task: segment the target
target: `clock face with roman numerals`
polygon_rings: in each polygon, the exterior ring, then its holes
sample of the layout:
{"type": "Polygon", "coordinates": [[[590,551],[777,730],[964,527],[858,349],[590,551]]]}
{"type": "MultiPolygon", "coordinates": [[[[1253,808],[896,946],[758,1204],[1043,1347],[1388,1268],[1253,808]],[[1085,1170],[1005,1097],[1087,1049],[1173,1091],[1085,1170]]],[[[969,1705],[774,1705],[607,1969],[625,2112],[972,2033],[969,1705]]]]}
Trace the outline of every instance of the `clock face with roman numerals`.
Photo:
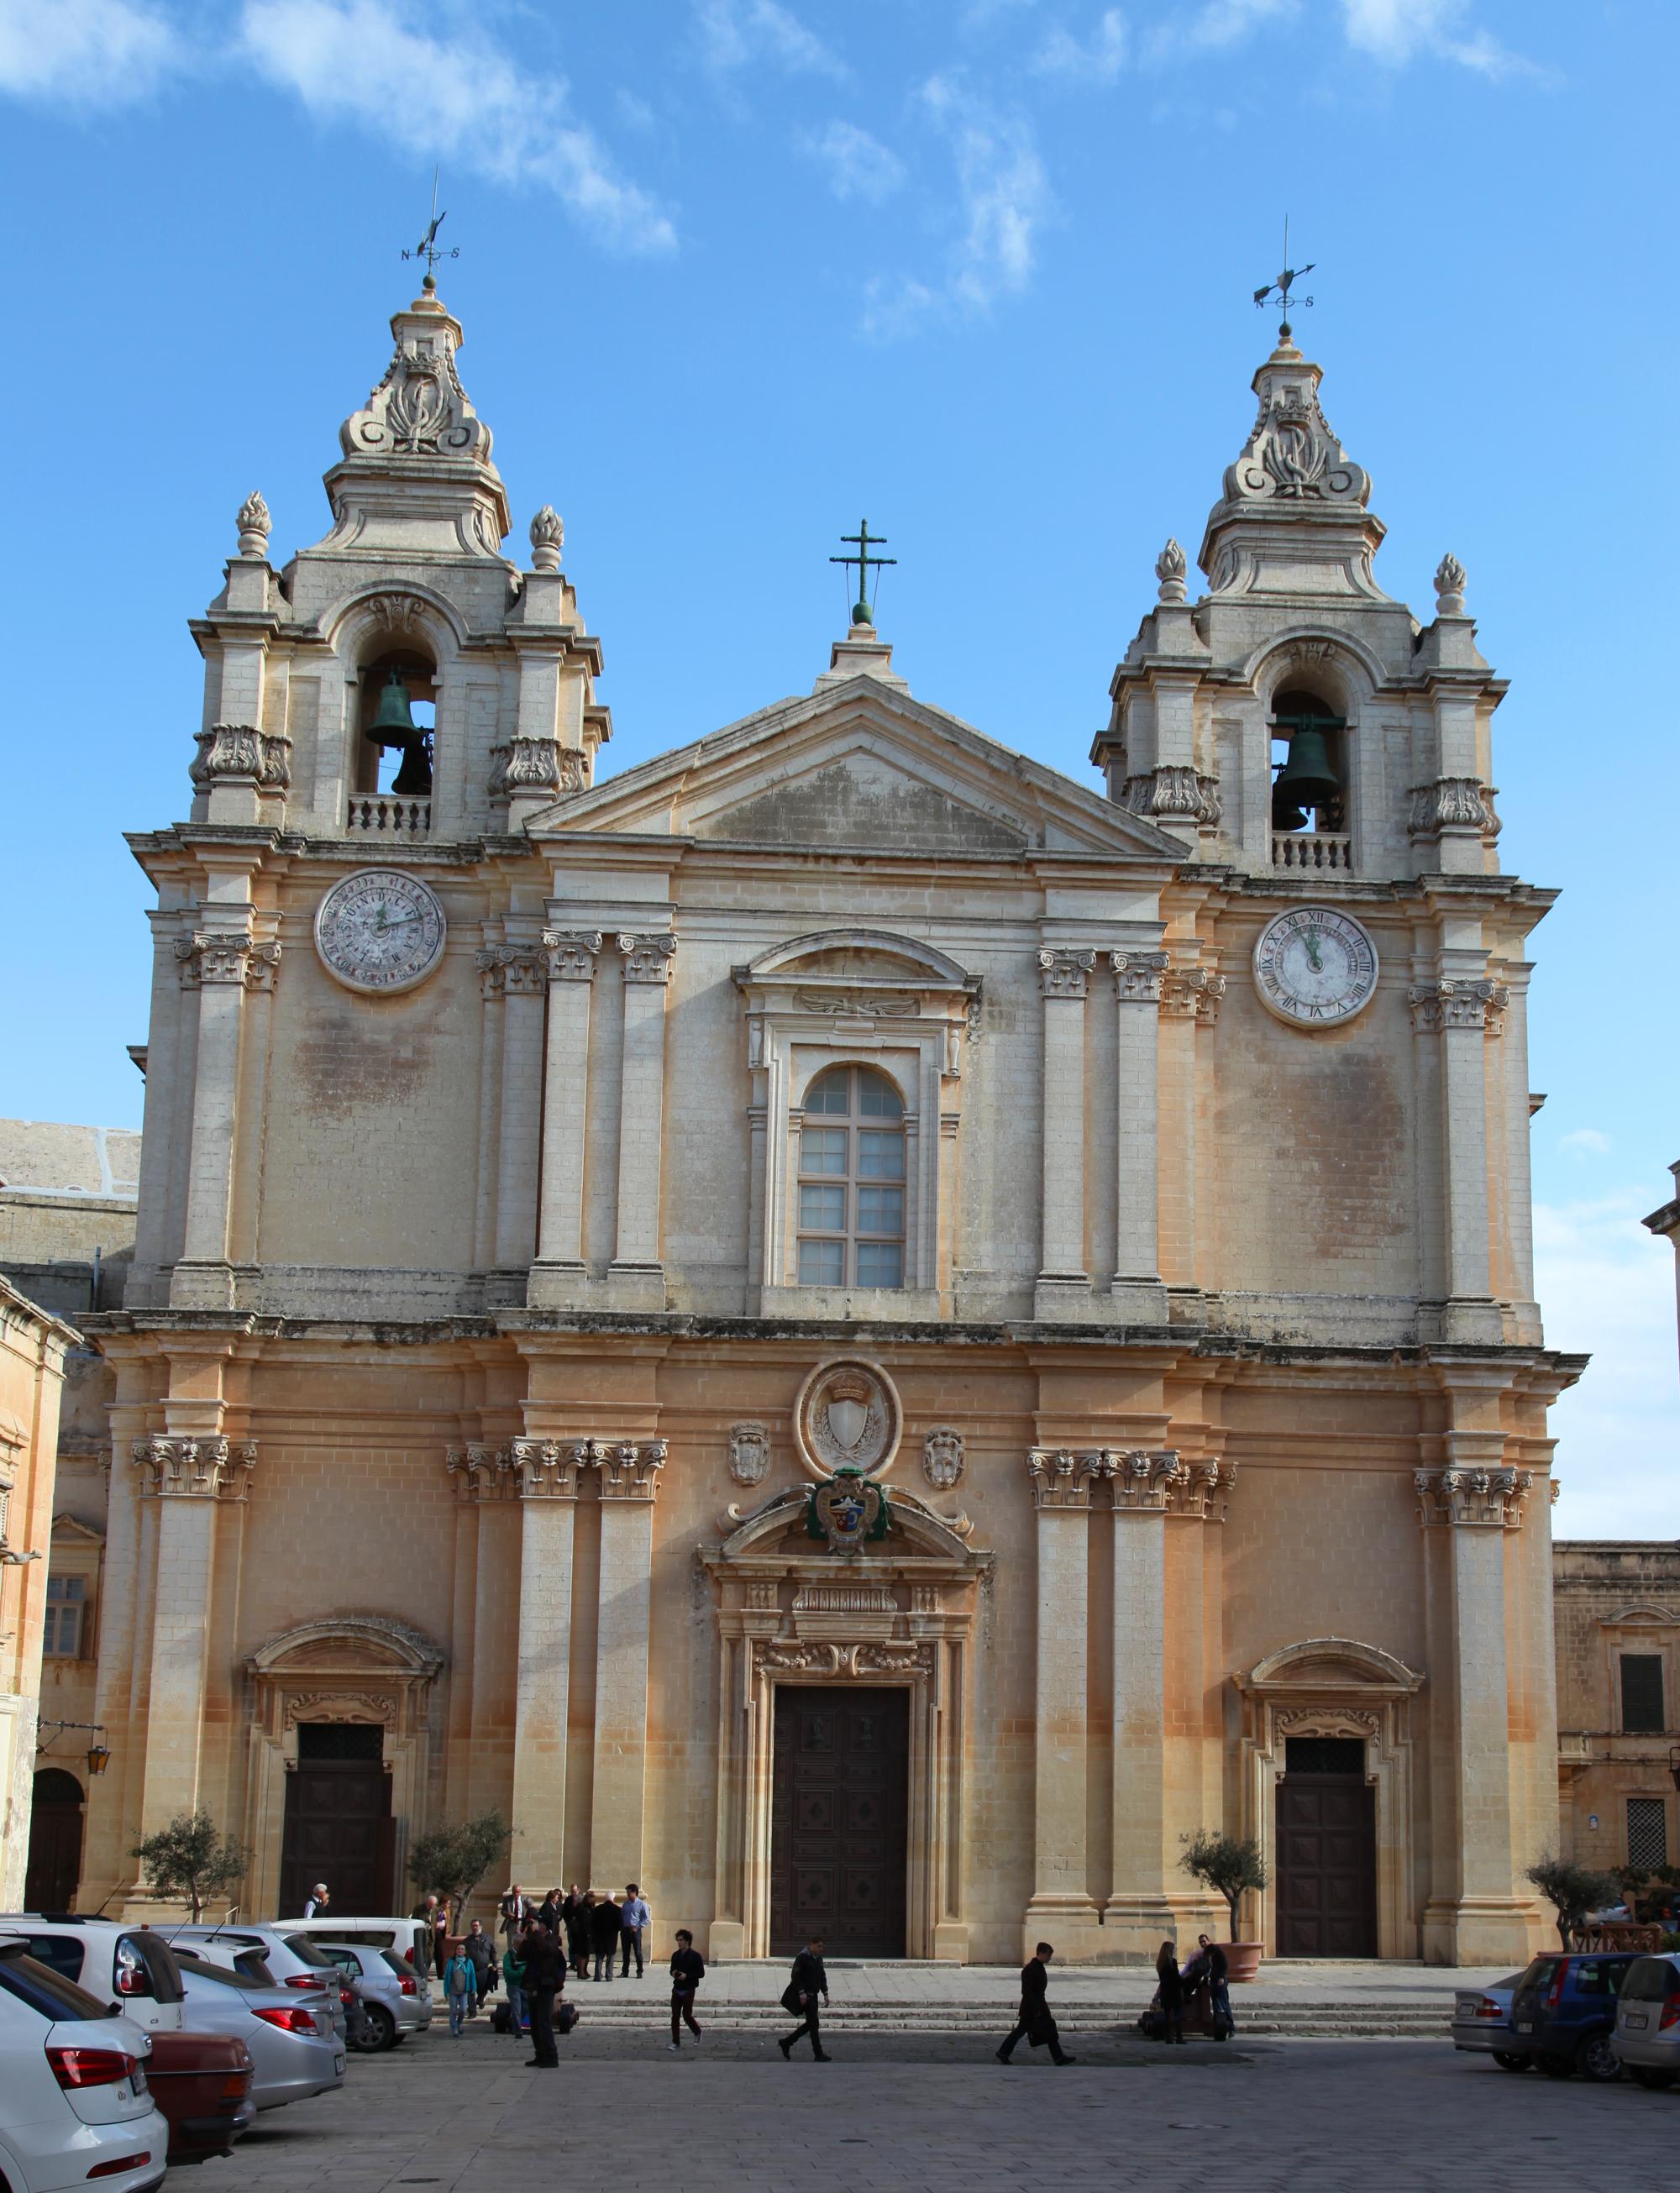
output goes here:
{"type": "Polygon", "coordinates": [[[390,995],[414,987],[432,972],[441,959],[447,931],[444,909],[435,893],[420,879],[398,870],[361,870],[335,885],[321,902],[315,920],[315,942],[321,959],[330,973],[346,987],[367,995],[390,995]]]}
{"type": "Polygon", "coordinates": [[[1373,994],[1379,967],[1372,936],[1356,919],[1335,909],[1310,906],[1293,909],[1271,919],[1262,931],[1253,952],[1254,981],[1262,1000],[1273,1013],[1293,1027],[1307,1029],[1340,1025],[1358,1015],[1373,994]]]}

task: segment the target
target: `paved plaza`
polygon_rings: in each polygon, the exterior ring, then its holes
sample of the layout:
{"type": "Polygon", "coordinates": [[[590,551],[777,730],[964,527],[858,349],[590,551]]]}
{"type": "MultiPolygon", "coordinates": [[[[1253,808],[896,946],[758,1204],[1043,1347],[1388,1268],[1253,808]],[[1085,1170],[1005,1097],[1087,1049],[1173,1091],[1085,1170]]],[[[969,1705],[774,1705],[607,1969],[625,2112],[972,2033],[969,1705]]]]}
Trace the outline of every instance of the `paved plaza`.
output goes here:
{"type": "Polygon", "coordinates": [[[536,2193],[536,2189],[612,2189],[612,2193],[983,2193],[1019,2187],[1225,2184],[1254,2193],[1277,2189],[1451,2189],[1451,2193],[1592,2193],[1671,2184],[1680,2096],[1508,2075],[1439,2041],[1238,2041],[1167,2051],[1110,2030],[1077,2036],[1078,2066],[1058,2071],[1024,2047],[1008,2070],[990,2060],[991,2036],[850,2030],[843,2005],[824,2030],[833,2062],[781,2061],[771,2030],[718,2028],[699,2048],[671,2057],[660,2019],[663,1990],[649,1978],[645,2024],[585,2018],[550,2074],[525,2070],[525,2048],[476,2023],[458,2042],[443,2027],[387,2056],[353,2063],[345,2091],[265,2118],[229,2162],[208,2165],[195,2193],[536,2193]]]}

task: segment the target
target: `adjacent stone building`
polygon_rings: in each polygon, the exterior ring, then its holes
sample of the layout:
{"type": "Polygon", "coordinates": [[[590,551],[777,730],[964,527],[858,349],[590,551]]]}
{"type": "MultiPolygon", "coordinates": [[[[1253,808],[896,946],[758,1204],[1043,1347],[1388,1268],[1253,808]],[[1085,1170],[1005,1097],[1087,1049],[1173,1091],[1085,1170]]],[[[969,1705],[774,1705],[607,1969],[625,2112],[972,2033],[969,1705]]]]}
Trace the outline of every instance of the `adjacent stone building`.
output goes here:
{"type": "Polygon", "coordinates": [[[343,1907],[406,1905],[405,1851],[420,1827],[498,1802],[524,1881],[640,1880],[663,1931],[690,1924],[711,1956],[778,1954],[816,1925],[841,1952],[1007,1961],[1042,1935],[1066,1958],[1135,1956],[1214,1914],[1178,1864],[1184,1835],[1222,1826],[1259,1840],[1272,1875],[1249,1921],[1279,1950],[1517,1962],[1547,1931],[1520,1871],[1557,1833],[1546,1409],[1580,1366],[1546,1349],[1531,1283],[1525,1011],[1528,936],[1551,896],[1500,871],[1489,727],[1505,685],[1481,657],[1452,558],[1423,624],[1373,575],[1383,528],[1287,329],[1253,379],[1259,415],[1207,521],[1198,600],[1171,541],[1092,753],[1100,789],[1073,782],[913,694],[863,605],[810,689],[611,779],[597,776],[611,723],[553,509],[531,522],[529,568],[505,558],[508,499],[456,367],[462,332],[427,283],[327,478],[331,530],[276,570],[262,497],[246,502],[223,591],[193,629],[208,668],[188,817],[130,840],[158,894],[139,1228],[124,1308],[90,1320],[117,1382],[95,1702],[115,1756],[92,1801],[83,1900],[122,1895],[138,1834],[196,1801],[253,1845],[246,1909],[285,1909],[322,1873],[343,1907]]]}

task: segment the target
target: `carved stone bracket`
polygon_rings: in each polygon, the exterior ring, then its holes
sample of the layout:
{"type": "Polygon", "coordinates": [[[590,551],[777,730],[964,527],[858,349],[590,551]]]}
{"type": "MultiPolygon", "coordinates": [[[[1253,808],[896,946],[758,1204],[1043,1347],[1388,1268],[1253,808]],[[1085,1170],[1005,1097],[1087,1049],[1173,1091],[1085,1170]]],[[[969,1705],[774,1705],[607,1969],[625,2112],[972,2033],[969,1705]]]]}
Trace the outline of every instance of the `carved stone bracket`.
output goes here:
{"type": "Polygon", "coordinates": [[[1413,1032],[1431,1034],[1451,1029],[1485,1028],[1489,1034],[1499,1034],[1510,994],[1508,986],[1487,980],[1471,982],[1447,980],[1412,987],[1408,992],[1413,1032]]]}
{"type": "Polygon", "coordinates": [[[543,793],[556,798],[571,796],[588,789],[589,771],[586,755],[576,749],[561,747],[553,738],[517,736],[491,748],[492,768],[487,788],[491,799],[504,799],[513,792],[543,793]]]}
{"type": "Polygon", "coordinates": [[[155,1496],[215,1498],[242,1503],[248,1498],[250,1474],[256,1465],[258,1449],[255,1441],[232,1442],[223,1435],[199,1439],[152,1435],[133,1441],[130,1456],[142,1474],[144,1493],[155,1496]]]}
{"type": "Polygon", "coordinates": [[[1120,803],[1127,810],[1147,819],[1176,818],[1215,827],[1222,818],[1222,805],[1218,779],[1187,765],[1161,765],[1152,771],[1124,779],[1120,803]]]}
{"type": "Polygon", "coordinates": [[[270,988],[283,952],[278,942],[259,943],[244,932],[229,933],[198,933],[176,939],[174,948],[183,987],[191,988],[204,984],[239,985],[254,991],[270,988]]]}
{"type": "Polygon", "coordinates": [[[1044,948],[1038,952],[1041,993],[1046,998],[1083,1000],[1087,994],[1087,977],[1096,964],[1096,950],[1044,948]]]}
{"type": "Polygon", "coordinates": [[[1169,965],[1167,953],[1113,952],[1109,956],[1115,978],[1115,998],[1123,1003],[1160,1004],[1163,981],[1169,965]]]}
{"type": "Polygon", "coordinates": [[[222,723],[193,735],[199,751],[189,767],[190,780],[203,791],[215,783],[233,781],[250,782],[263,791],[284,793],[290,787],[290,756],[292,742],[287,736],[265,733],[250,724],[222,723]]]}
{"type": "Polygon", "coordinates": [[[934,1669],[934,1647],[928,1643],[809,1641],[755,1640],[752,1646],[755,1670],[796,1673],[821,1679],[852,1680],[872,1674],[932,1675],[934,1669]]]}
{"type": "Polygon", "coordinates": [[[544,949],[535,946],[503,944],[483,948],[474,957],[479,972],[483,995],[487,999],[502,996],[540,995],[546,989],[549,971],[549,959],[544,949]]]}
{"type": "Polygon", "coordinates": [[[600,1472],[599,1486],[601,1499],[653,1502],[656,1498],[660,1472],[666,1467],[668,1446],[663,1439],[644,1442],[590,1441],[590,1463],[600,1472]]]}
{"type": "Polygon", "coordinates": [[[653,935],[624,932],[617,934],[617,947],[623,958],[624,982],[667,985],[669,982],[678,942],[674,934],[653,935]]]}
{"type": "Polygon", "coordinates": [[[1423,1526],[1471,1526],[1514,1529],[1522,1526],[1526,1503],[1533,1485],[1533,1473],[1511,1468],[1486,1469],[1451,1467],[1438,1471],[1419,1470],[1414,1473],[1419,1520],[1423,1526]]]}
{"type": "Polygon", "coordinates": [[[1471,776],[1442,776],[1429,783],[1411,787],[1408,833],[1413,840],[1437,839],[1447,829],[1469,828],[1489,841],[1498,837],[1502,827],[1493,804],[1498,790],[1471,776]]]}
{"type": "Polygon", "coordinates": [[[1226,977],[1201,965],[1169,967],[1161,979],[1161,1011],[1167,1017],[1193,1019],[1201,1025],[1214,1025],[1226,988],[1226,977]]]}

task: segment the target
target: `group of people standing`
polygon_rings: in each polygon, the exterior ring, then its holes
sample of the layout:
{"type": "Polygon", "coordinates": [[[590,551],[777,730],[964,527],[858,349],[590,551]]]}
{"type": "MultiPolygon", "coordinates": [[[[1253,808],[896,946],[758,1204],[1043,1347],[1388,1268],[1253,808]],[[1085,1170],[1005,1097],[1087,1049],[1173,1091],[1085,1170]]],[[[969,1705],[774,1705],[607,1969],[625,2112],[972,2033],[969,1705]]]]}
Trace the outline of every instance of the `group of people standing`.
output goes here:
{"type": "Polygon", "coordinates": [[[564,1949],[564,1963],[580,1980],[611,1981],[616,1974],[628,1979],[633,1955],[639,1980],[645,1976],[645,1938],[651,1919],[650,1909],[634,1881],[627,1884],[622,1903],[609,1891],[589,1890],[575,1884],[564,1892],[551,1887],[539,1904],[526,1897],[518,1884],[512,1885],[499,1904],[499,1927],[510,1942],[527,1921],[536,1918],[564,1949]]]}
{"type": "MultiPolygon", "coordinates": [[[[581,1980],[611,1981],[620,1958],[619,1976],[628,1979],[633,1954],[639,1979],[645,1976],[644,1936],[651,1915],[635,1883],[628,1884],[623,1901],[575,1886],[563,1897],[554,1889],[536,1905],[513,1884],[499,1904],[499,1924],[507,1941],[501,1967],[507,1989],[510,2031],[517,2037],[528,2021],[534,2053],[526,2068],[558,2068],[556,2031],[576,2023],[576,2009],[561,2001],[569,1969],[581,1980]]],[[[688,1930],[678,1930],[671,1966],[671,2050],[680,2051],[684,2026],[697,2043],[702,2036],[692,2009],[705,1967],[688,1930]]]]}

